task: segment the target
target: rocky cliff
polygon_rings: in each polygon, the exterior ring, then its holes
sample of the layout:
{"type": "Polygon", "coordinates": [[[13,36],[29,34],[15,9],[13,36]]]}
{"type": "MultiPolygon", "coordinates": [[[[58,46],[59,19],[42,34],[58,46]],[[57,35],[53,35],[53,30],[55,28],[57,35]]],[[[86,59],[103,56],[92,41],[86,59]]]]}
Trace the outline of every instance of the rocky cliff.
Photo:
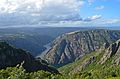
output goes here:
{"type": "Polygon", "coordinates": [[[48,51],[44,57],[44,59],[45,59],[51,64],[55,66],[62,66],[64,65],[72,62],[79,59],[85,55],[97,50],[98,49],[102,46],[103,46],[104,43],[106,43],[106,46],[114,42],[119,39],[120,39],[120,31],[104,30],[90,30],[86,31],[80,31],[68,33],[62,35],[57,38],[56,39],[52,44],[52,46],[50,50],[48,51]]]}
{"type": "Polygon", "coordinates": [[[107,49],[100,61],[101,64],[103,64],[108,60],[111,58],[112,58],[112,63],[115,64],[120,65],[120,40],[118,40],[118,41],[110,45],[107,49]]]}
{"type": "Polygon", "coordinates": [[[87,54],[87,55],[83,57],[79,60],[70,64],[64,66],[59,69],[61,72],[62,73],[69,75],[83,72],[87,71],[86,72],[95,74],[98,73],[99,75],[102,74],[102,75],[107,73],[108,76],[108,73],[113,72],[111,73],[116,72],[118,72],[120,67],[120,40],[117,40],[115,43],[111,44],[106,48],[103,48],[103,47],[96,51],[90,54],[87,54]],[[98,70],[100,72],[97,72],[98,70]]]}

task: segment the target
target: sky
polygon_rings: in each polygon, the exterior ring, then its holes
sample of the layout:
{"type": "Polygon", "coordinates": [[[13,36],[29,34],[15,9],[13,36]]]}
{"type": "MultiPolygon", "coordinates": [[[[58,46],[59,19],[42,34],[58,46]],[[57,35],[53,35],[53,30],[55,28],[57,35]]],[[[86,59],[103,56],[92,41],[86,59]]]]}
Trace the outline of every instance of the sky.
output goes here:
{"type": "Polygon", "coordinates": [[[120,0],[0,0],[0,27],[9,26],[31,25],[48,26],[56,26],[56,27],[60,26],[64,27],[65,26],[86,26],[120,26],[120,0]]]}

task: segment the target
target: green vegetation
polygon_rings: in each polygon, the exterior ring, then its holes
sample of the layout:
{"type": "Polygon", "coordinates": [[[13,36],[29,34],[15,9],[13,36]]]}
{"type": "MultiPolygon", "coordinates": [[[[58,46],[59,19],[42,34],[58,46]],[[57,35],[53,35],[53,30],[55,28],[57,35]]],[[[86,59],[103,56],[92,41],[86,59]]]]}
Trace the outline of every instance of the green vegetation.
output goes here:
{"type": "MultiPolygon", "coordinates": [[[[120,66],[114,64],[112,65],[109,59],[105,64],[102,64],[104,65],[98,64],[98,62],[103,55],[103,52],[102,54],[99,50],[99,52],[95,52],[91,54],[87,55],[80,60],[73,63],[67,65],[59,69],[61,74],[53,74],[49,72],[40,70],[35,72],[28,72],[21,66],[23,65],[18,65],[15,67],[9,67],[5,69],[0,70],[0,79],[120,79],[120,66]],[[82,64],[86,62],[85,61],[89,60],[91,57],[95,57],[95,61],[89,65],[85,66],[84,64],[85,68],[83,69],[80,70],[82,71],[79,71],[81,67],[82,64]],[[76,70],[77,69],[79,70],[76,70]]],[[[104,50],[101,51],[104,52],[104,50]]]]}
{"type": "Polygon", "coordinates": [[[49,72],[44,71],[40,70],[42,71],[32,72],[26,72],[26,70],[20,65],[15,66],[17,67],[9,67],[5,69],[0,70],[0,79],[66,79],[66,78],[59,74],[52,74],[49,72]]]}
{"type": "Polygon", "coordinates": [[[82,59],[75,62],[67,65],[60,68],[59,69],[60,73],[64,74],[64,76],[66,76],[70,78],[77,79],[120,79],[120,66],[112,63],[111,60],[114,59],[114,56],[106,61],[104,64],[101,64],[99,63],[101,58],[102,58],[105,52],[105,50],[100,50],[97,52],[95,52],[91,54],[84,56],[82,59]],[[89,60],[89,64],[86,65],[86,62],[87,64],[89,60]],[[94,58],[92,61],[91,58],[92,58],[94,57],[94,58]]]}
{"type": "Polygon", "coordinates": [[[36,59],[28,52],[25,51],[21,49],[17,49],[17,48],[11,46],[5,42],[0,41],[0,69],[6,69],[8,67],[15,67],[16,65],[21,63],[24,62],[23,67],[24,69],[25,67],[26,71],[33,72],[33,71],[42,70],[47,71],[53,73],[58,73],[58,71],[54,68],[50,66],[46,63],[47,62],[41,59],[40,58],[36,59]]]}
{"type": "MultiPolygon", "coordinates": [[[[30,53],[25,51],[21,49],[17,49],[17,48],[11,46],[5,42],[0,41],[0,69],[3,69],[1,70],[0,71],[0,79],[120,79],[120,40],[118,40],[118,41],[114,43],[109,46],[106,43],[105,46],[101,47],[101,49],[95,51],[95,52],[88,54],[85,55],[80,59],[58,69],[58,70],[52,67],[45,61],[40,58],[34,58],[30,53]],[[16,65],[20,63],[23,62],[21,65],[16,65]],[[59,69],[59,73],[58,71],[59,69]]],[[[64,49],[64,44],[63,44],[59,47],[63,46],[64,49]]],[[[62,50],[61,47],[60,50],[62,50]]],[[[64,59],[64,56],[63,57],[64,59]]]]}
{"type": "Polygon", "coordinates": [[[78,73],[70,76],[64,75],[64,76],[60,74],[52,74],[49,72],[44,71],[30,72],[26,72],[24,68],[23,67],[18,65],[19,66],[13,67],[9,67],[6,69],[4,69],[0,70],[0,79],[120,79],[120,67],[112,66],[114,67],[102,68],[93,70],[81,72],[78,73]]]}

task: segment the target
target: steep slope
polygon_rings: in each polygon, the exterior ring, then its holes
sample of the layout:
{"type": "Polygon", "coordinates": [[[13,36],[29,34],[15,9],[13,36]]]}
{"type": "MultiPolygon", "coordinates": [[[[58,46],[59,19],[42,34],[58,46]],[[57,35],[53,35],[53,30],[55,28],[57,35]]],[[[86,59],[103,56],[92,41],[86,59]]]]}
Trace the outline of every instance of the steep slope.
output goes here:
{"type": "Polygon", "coordinates": [[[69,76],[73,75],[75,76],[79,76],[80,79],[106,79],[110,77],[119,77],[120,79],[120,73],[119,75],[120,71],[120,40],[118,40],[118,41],[112,44],[106,48],[103,47],[95,52],[92,53],[85,56],[79,60],[75,62],[62,67],[59,69],[61,73],[63,73],[65,75],[69,75],[69,76]]]}
{"type": "Polygon", "coordinates": [[[30,52],[33,56],[36,56],[41,55],[42,52],[45,51],[46,48],[45,45],[52,42],[54,39],[60,35],[61,35],[68,32],[79,30],[95,29],[95,27],[38,27],[40,26],[36,27],[32,27],[28,26],[30,27],[20,27],[16,28],[18,27],[10,28],[0,28],[0,39],[7,41],[8,43],[15,46],[15,47],[23,49],[30,52]]]}
{"type": "Polygon", "coordinates": [[[64,35],[60,36],[55,40],[54,41],[51,48],[46,54],[44,57],[44,59],[45,59],[51,64],[55,66],[59,66],[58,67],[74,61],[79,59],[85,55],[98,49],[105,43],[111,44],[112,43],[119,39],[120,39],[120,31],[104,30],[90,30],[86,31],[80,31],[63,34],[64,35]]]}
{"type": "Polygon", "coordinates": [[[115,64],[120,65],[120,40],[117,41],[117,42],[110,45],[106,52],[101,59],[99,63],[103,64],[108,60],[111,58],[112,58],[112,63],[115,64]]]}
{"type": "Polygon", "coordinates": [[[48,71],[53,73],[57,73],[59,72],[55,69],[49,66],[47,65],[49,64],[44,63],[46,62],[40,59],[36,59],[28,52],[23,51],[25,50],[20,49],[16,49],[16,48],[9,45],[5,42],[0,41],[0,69],[4,69],[8,67],[13,67],[17,65],[18,64],[22,64],[20,63],[24,62],[23,66],[26,70],[31,72],[32,71],[43,70],[48,71]]]}
{"type": "Polygon", "coordinates": [[[51,36],[46,35],[32,34],[21,33],[17,33],[15,34],[4,34],[0,35],[0,40],[3,40],[12,45],[18,48],[24,49],[24,50],[28,51],[34,56],[40,55],[46,48],[43,46],[51,42],[53,39],[51,36]]]}

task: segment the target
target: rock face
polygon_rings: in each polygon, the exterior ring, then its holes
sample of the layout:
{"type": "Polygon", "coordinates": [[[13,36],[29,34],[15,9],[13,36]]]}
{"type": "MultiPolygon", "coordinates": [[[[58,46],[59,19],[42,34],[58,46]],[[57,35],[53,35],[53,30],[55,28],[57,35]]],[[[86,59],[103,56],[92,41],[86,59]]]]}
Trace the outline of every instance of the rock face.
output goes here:
{"type": "Polygon", "coordinates": [[[7,67],[13,67],[17,65],[22,63],[23,62],[24,62],[23,66],[27,71],[31,72],[32,71],[43,70],[48,71],[54,73],[58,73],[58,71],[57,70],[53,68],[48,66],[48,64],[46,64],[43,60],[39,59],[39,60],[34,58],[29,52],[25,52],[25,51],[21,49],[17,49],[17,48],[11,46],[5,42],[2,42],[1,40],[0,45],[0,69],[3,69],[7,67]]]}
{"type": "Polygon", "coordinates": [[[50,50],[48,51],[44,57],[44,59],[45,59],[51,64],[55,66],[62,66],[66,64],[74,61],[79,59],[85,55],[90,53],[98,49],[105,44],[106,47],[105,48],[109,46],[109,44],[113,43],[114,42],[119,39],[120,39],[120,31],[103,30],[89,30],[87,31],[82,31],[74,32],[63,34],[64,35],[57,37],[59,38],[56,38],[52,44],[52,46],[50,50]]]}
{"type": "MultiPolygon", "coordinates": [[[[114,69],[117,67],[120,67],[120,39],[118,40],[114,43],[109,45],[107,48],[103,47],[98,50],[95,51],[95,52],[88,54],[84,56],[80,59],[75,62],[72,63],[64,66],[59,69],[61,72],[62,73],[71,75],[72,74],[80,73],[83,72],[88,71],[89,73],[89,70],[93,72],[97,70],[102,71],[101,70],[102,68],[103,70],[104,71],[107,67],[107,71],[111,66],[113,70],[114,69]],[[100,68],[100,70],[98,69],[100,68]]],[[[107,73],[109,73],[108,70],[107,73]]],[[[106,46],[105,44],[104,46],[106,46]]]]}
{"type": "Polygon", "coordinates": [[[119,65],[120,63],[120,40],[118,40],[118,41],[110,45],[107,49],[100,61],[101,64],[103,64],[109,59],[113,57],[112,62],[113,63],[119,65]]]}

